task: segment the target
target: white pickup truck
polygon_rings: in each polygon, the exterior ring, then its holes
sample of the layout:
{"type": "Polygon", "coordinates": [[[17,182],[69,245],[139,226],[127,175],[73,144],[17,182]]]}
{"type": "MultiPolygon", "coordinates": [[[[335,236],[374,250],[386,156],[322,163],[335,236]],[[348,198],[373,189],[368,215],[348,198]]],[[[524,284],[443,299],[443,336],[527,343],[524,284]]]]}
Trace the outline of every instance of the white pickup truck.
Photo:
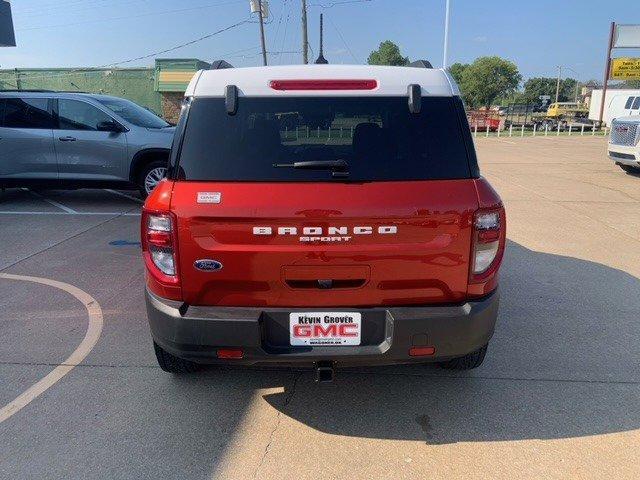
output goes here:
{"type": "Polygon", "coordinates": [[[608,156],[612,160],[626,172],[634,173],[640,173],[640,115],[632,115],[613,119],[611,125],[611,133],[608,148],[608,156]]]}

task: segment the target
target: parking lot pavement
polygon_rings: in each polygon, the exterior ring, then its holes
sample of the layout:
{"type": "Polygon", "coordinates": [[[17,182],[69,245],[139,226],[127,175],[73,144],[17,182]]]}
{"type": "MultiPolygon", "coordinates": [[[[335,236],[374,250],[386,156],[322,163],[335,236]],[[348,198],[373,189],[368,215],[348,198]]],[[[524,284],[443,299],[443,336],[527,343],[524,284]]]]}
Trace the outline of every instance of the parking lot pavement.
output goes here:
{"type": "Polygon", "coordinates": [[[179,378],[160,372],[153,356],[142,296],[143,274],[138,245],[139,202],[106,191],[44,192],[7,191],[0,199],[0,378],[0,410],[58,365],[82,342],[88,323],[86,306],[60,288],[1,276],[7,274],[38,276],[71,284],[89,295],[101,306],[104,323],[99,340],[81,364],[0,424],[0,478],[190,478],[266,479],[393,478],[605,478],[632,479],[640,477],[640,458],[635,453],[640,440],[640,322],[640,178],[626,174],[606,159],[604,138],[477,139],[482,170],[501,194],[507,206],[509,243],[502,275],[501,308],[498,326],[484,366],[470,372],[450,373],[428,366],[365,368],[339,371],[334,385],[316,386],[311,372],[276,369],[212,368],[191,377],[179,378]],[[9,213],[17,211],[57,212],[52,214],[9,213]]]}

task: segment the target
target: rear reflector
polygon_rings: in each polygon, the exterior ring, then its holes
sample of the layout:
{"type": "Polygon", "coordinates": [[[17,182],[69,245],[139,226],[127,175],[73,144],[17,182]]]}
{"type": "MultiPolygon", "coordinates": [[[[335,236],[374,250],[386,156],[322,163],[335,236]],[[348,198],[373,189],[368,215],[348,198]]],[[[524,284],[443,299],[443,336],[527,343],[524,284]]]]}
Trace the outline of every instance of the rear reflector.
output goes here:
{"type": "Polygon", "coordinates": [[[430,356],[435,354],[435,347],[424,347],[420,346],[422,347],[411,347],[409,351],[409,355],[412,356],[430,356]]]}
{"type": "Polygon", "coordinates": [[[357,80],[347,80],[338,79],[334,80],[271,80],[270,87],[275,90],[362,90],[374,90],[377,86],[377,81],[373,79],[357,80]]]}
{"type": "Polygon", "coordinates": [[[217,352],[217,357],[221,359],[239,359],[243,358],[243,350],[241,349],[218,349],[217,352]]]}

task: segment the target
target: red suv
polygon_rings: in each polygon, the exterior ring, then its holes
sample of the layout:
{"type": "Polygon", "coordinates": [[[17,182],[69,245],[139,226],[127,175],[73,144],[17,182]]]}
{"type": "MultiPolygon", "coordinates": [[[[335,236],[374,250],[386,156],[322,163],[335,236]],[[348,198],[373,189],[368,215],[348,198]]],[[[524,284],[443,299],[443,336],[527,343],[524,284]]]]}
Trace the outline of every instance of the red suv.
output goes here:
{"type": "Polygon", "coordinates": [[[446,72],[430,68],[314,65],[304,66],[224,69],[198,72],[189,86],[173,145],[168,174],[147,200],[142,214],[142,242],[146,273],[147,310],[158,361],[164,371],[188,373],[204,363],[315,365],[319,380],[331,380],[334,366],[434,361],[448,368],[469,369],[481,364],[494,329],[498,308],[498,272],[505,245],[505,213],[500,198],[480,173],[459,90],[446,72]]]}

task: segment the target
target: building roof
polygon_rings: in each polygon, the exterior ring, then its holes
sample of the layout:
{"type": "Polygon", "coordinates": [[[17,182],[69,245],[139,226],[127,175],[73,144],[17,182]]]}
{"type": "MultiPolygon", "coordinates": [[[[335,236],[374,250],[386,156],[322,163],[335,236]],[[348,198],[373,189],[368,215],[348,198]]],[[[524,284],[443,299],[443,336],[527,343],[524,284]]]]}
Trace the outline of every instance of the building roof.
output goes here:
{"type": "Polygon", "coordinates": [[[224,96],[226,85],[236,85],[240,96],[348,96],[365,95],[406,96],[409,84],[420,84],[423,96],[448,96],[459,95],[458,87],[450,76],[442,69],[407,67],[356,65],[295,65],[293,66],[283,66],[232,68],[216,70],[202,70],[193,77],[186,90],[185,96],[224,96]],[[272,80],[376,80],[377,85],[373,90],[276,90],[269,85],[272,80]]]}

